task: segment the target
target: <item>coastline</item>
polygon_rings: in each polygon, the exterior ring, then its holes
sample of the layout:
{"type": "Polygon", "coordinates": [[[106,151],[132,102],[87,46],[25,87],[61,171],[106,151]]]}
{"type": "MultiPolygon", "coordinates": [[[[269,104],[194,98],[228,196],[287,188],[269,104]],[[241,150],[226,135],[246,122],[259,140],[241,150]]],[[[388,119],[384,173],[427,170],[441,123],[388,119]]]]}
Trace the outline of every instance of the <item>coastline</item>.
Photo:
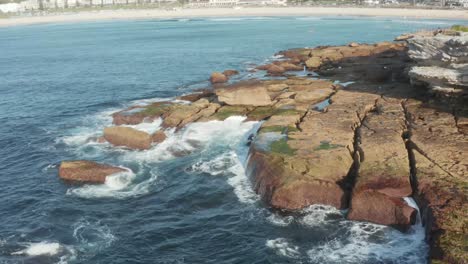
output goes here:
{"type": "Polygon", "coordinates": [[[381,17],[397,17],[423,19],[441,19],[468,20],[468,11],[464,10],[439,10],[417,9],[375,8],[355,8],[323,7],[262,7],[260,8],[244,8],[240,9],[226,8],[211,8],[189,9],[173,10],[151,9],[128,9],[88,11],[52,14],[41,16],[18,16],[0,19],[0,27],[54,23],[90,22],[112,20],[131,20],[187,18],[214,17],[241,17],[264,16],[354,16],[381,17]]]}

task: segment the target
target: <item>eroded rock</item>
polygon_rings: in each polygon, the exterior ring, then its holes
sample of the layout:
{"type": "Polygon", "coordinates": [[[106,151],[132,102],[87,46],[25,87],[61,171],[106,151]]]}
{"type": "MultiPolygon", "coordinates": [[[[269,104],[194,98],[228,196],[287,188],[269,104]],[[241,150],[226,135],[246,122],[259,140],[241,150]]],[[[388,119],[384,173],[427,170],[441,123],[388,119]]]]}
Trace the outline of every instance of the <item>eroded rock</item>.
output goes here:
{"type": "Polygon", "coordinates": [[[133,149],[144,150],[150,148],[153,141],[151,135],[145,132],[128,127],[120,126],[113,127],[106,127],[104,130],[104,138],[110,143],[115,146],[122,146],[127,147],[133,149]]]}
{"type": "Polygon", "coordinates": [[[66,180],[74,181],[84,183],[104,183],[107,176],[118,173],[128,171],[119,167],[102,164],[91,161],[83,160],[77,160],[75,161],[62,161],[59,168],[59,177],[66,180]]]}
{"type": "Polygon", "coordinates": [[[218,72],[213,72],[210,77],[210,82],[214,84],[220,83],[224,83],[228,81],[228,77],[222,73],[218,72]]]}
{"type": "Polygon", "coordinates": [[[348,218],[352,220],[368,221],[380,224],[397,226],[402,229],[406,229],[415,222],[416,210],[405,203],[402,198],[411,196],[412,190],[410,179],[410,171],[408,155],[404,140],[402,137],[406,130],[405,115],[401,100],[388,98],[378,100],[375,110],[368,114],[358,130],[359,140],[359,170],[353,190],[348,218]]]}

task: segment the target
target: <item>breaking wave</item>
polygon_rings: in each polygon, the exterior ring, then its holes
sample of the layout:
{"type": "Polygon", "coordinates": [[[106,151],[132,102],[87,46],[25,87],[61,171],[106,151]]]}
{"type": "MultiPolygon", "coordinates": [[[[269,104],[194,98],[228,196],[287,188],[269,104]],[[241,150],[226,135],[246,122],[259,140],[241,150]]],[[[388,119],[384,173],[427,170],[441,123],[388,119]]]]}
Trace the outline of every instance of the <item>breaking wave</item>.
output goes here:
{"type": "Polygon", "coordinates": [[[274,250],[276,254],[286,257],[291,258],[298,258],[300,255],[299,251],[299,247],[292,244],[287,239],[283,238],[275,238],[277,239],[267,240],[266,245],[269,248],[274,250]]]}

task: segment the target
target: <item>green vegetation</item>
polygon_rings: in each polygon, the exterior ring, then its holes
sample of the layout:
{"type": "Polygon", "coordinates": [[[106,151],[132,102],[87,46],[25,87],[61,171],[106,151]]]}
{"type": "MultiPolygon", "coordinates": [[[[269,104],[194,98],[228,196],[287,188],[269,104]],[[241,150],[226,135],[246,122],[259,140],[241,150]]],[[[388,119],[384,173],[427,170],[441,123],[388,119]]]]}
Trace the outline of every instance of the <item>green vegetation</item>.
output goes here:
{"type": "Polygon", "coordinates": [[[284,116],[287,115],[295,115],[299,114],[301,115],[305,112],[294,109],[278,109],[275,113],[275,115],[280,115],[284,116]]]}
{"type": "Polygon", "coordinates": [[[144,116],[159,116],[170,110],[170,109],[172,105],[167,103],[156,103],[146,107],[144,110],[138,113],[144,116]]]}
{"type": "Polygon", "coordinates": [[[342,147],[343,147],[342,145],[334,144],[330,144],[330,142],[326,141],[322,141],[320,145],[321,146],[319,146],[313,149],[316,151],[323,150],[328,150],[337,148],[342,147]]]}
{"type": "Polygon", "coordinates": [[[222,106],[213,116],[214,118],[219,120],[223,120],[231,116],[242,116],[246,114],[247,110],[246,108],[237,106],[222,106]]]}
{"type": "Polygon", "coordinates": [[[455,25],[451,27],[451,29],[457,31],[468,32],[468,26],[462,25],[455,25]]]}
{"type": "Polygon", "coordinates": [[[271,143],[270,147],[271,151],[272,152],[280,154],[289,155],[291,156],[295,154],[296,150],[292,149],[288,144],[287,142],[287,138],[283,138],[281,139],[280,139],[271,143]]]}
{"type": "Polygon", "coordinates": [[[279,109],[268,106],[263,106],[265,107],[258,107],[256,108],[248,114],[249,118],[257,120],[261,120],[265,119],[274,115],[291,115],[304,114],[302,113],[304,112],[293,109],[279,109]]]}

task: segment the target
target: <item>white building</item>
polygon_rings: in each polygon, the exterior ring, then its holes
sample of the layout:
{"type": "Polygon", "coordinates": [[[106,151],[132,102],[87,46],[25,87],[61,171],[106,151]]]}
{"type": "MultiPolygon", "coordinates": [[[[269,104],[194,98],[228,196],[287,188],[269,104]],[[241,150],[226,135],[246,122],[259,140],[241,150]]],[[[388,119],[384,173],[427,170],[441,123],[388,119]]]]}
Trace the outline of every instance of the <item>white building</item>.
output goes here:
{"type": "Polygon", "coordinates": [[[0,4],[0,12],[5,13],[16,13],[22,11],[21,9],[21,5],[17,3],[8,3],[6,4],[0,4]]]}
{"type": "Polygon", "coordinates": [[[235,6],[238,4],[239,0],[190,0],[189,2],[189,6],[194,7],[228,7],[235,6]]]}

